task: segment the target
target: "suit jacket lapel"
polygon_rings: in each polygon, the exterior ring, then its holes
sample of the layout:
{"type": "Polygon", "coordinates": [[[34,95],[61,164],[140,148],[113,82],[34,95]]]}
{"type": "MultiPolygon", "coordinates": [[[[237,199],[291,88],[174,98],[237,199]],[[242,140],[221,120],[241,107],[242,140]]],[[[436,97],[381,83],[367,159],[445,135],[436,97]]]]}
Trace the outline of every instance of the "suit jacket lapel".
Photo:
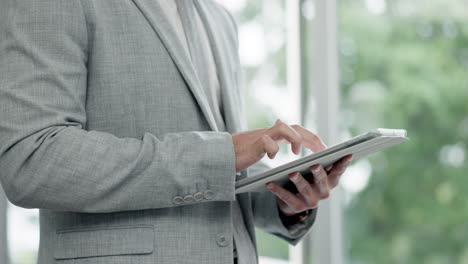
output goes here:
{"type": "Polygon", "coordinates": [[[236,82],[234,79],[233,71],[229,68],[228,51],[222,49],[228,47],[233,44],[227,43],[226,39],[221,36],[225,34],[224,30],[217,28],[218,22],[213,18],[213,14],[217,10],[210,10],[208,5],[205,4],[204,1],[194,1],[206,29],[217,68],[218,75],[223,103],[225,123],[227,130],[232,133],[240,132],[241,126],[240,117],[241,119],[240,106],[240,101],[237,94],[238,87],[235,87],[236,82]]]}
{"type": "MultiPolygon", "coordinates": [[[[229,67],[228,55],[222,49],[229,46],[229,43],[226,43],[227,40],[222,37],[224,31],[216,28],[217,24],[213,17],[209,16],[216,10],[210,10],[208,5],[204,4],[204,1],[195,1],[197,8],[207,31],[211,46],[212,51],[217,67],[220,84],[222,92],[225,120],[227,130],[232,133],[240,132],[242,128],[240,109],[240,99],[237,94],[239,92],[235,86],[236,82],[233,78],[236,76],[231,75],[232,71],[229,67]]],[[[253,216],[252,212],[251,197],[250,193],[243,193],[236,196],[240,206],[243,210],[243,216],[245,223],[250,223],[247,227],[252,240],[255,243],[254,223],[252,222],[253,216]]],[[[243,172],[241,177],[246,177],[246,172],[243,172]]]]}
{"type": "Polygon", "coordinates": [[[159,4],[157,0],[133,0],[136,5],[151,25],[155,32],[164,44],[168,52],[178,68],[199,105],[209,124],[211,129],[217,132],[218,130],[213,114],[210,109],[208,102],[189,57],[180,40],[159,4]]]}

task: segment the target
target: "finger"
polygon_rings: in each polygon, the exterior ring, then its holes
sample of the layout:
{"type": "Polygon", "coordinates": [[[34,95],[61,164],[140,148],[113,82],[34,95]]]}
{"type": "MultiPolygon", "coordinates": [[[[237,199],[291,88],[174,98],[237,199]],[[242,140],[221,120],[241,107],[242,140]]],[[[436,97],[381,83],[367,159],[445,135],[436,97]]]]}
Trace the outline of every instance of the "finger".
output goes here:
{"type": "Polygon", "coordinates": [[[301,135],[295,130],[291,127],[285,123],[278,119],[274,126],[270,128],[267,132],[267,134],[271,136],[274,140],[285,139],[290,143],[291,143],[291,146],[293,153],[297,154],[301,153],[300,152],[301,145],[303,140],[301,135]]]}
{"type": "Polygon", "coordinates": [[[273,127],[271,128],[270,133],[272,133],[272,136],[275,140],[284,139],[288,142],[291,143],[291,148],[294,154],[300,154],[301,147],[302,143],[303,140],[301,135],[291,127],[285,123],[278,119],[273,127]]]}
{"type": "Polygon", "coordinates": [[[327,147],[320,138],[315,134],[299,125],[293,125],[292,128],[298,132],[301,136],[303,140],[302,144],[306,147],[310,149],[315,152],[317,152],[326,148],[328,148],[327,147]]]}
{"type": "Polygon", "coordinates": [[[274,182],[271,182],[266,185],[268,189],[282,201],[287,204],[290,209],[296,213],[302,212],[307,210],[310,209],[307,205],[304,200],[299,199],[297,196],[280,186],[274,182]]]}
{"type": "Polygon", "coordinates": [[[328,177],[327,173],[320,164],[318,164],[311,167],[311,172],[313,173],[314,179],[314,184],[318,191],[321,199],[324,199],[329,197],[330,193],[330,189],[328,181],[328,177]]]}
{"type": "Polygon", "coordinates": [[[309,208],[316,208],[320,199],[320,195],[313,189],[311,185],[299,172],[296,172],[289,175],[290,180],[294,183],[299,193],[303,198],[307,204],[309,208]]]}
{"type": "Polygon", "coordinates": [[[266,153],[271,160],[275,157],[279,150],[279,146],[278,145],[270,136],[265,134],[266,135],[261,136],[261,137],[258,141],[257,155],[262,156],[266,153]]]}
{"type": "Polygon", "coordinates": [[[241,132],[232,135],[242,136],[240,137],[245,141],[255,142],[257,139],[261,137],[261,135],[265,134],[268,128],[259,128],[261,129],[257,129],[241,132]]]}
{"type": "Polygon", "coordinates": [[[339,162],[335,163],[329,172],[328,177],[329,184],[331,188],[335,188],[338,184],[341,177],[344,173],[348,166],[351,164],[353,156],[352,155],[348,155],[340,160],[339,162]]]}

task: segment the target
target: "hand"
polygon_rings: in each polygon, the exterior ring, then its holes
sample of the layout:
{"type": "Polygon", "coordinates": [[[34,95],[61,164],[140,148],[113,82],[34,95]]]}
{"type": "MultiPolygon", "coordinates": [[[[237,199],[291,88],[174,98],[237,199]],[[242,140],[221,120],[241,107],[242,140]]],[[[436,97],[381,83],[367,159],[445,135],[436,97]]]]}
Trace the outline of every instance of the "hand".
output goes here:
{"type": "Polygon", "coordinates": [[[340,178],[352,160],[352,155],[348,155],[333,165],[332,169],[326,170],[320,165],[315,165],[310,168],[314,178],[312,185],[298,172],[293,173],[289,175],[290,180],[294,183],[299,193],[294,194],[274,182],[271,182],[266,185],[269,190],[278,197],[278,206],[281,212],[286,216],[291,216],[307,210],[317,208],[319,201],[328,198],[332,189],[338,185],[340,178]]]}
{"type": "Polygon", "coordinates": [[[241,171],[249,167],[257,162],[267,154],[270,159],[274,158],[279,150],[279,143],[290,143],[292,150],[296,155],[300,153],[301,147],[303,145],[315,152],[322,150],[326,147],[318,136],[298,125],[294,125],[290,126],[278,119],[274,126],[267,128],[253,130],[232,135],[236,158],[236,171],[241,171]]]}

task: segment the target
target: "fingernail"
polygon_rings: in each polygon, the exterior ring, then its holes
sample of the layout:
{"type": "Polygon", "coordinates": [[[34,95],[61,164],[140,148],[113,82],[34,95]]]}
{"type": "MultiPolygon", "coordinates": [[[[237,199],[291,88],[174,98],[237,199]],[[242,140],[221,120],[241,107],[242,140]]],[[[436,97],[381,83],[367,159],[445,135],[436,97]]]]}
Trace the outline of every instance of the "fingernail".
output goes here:
{"type": "Polygon", "coordinates": [[[316,166],[318,167],[312,169],[313,173],[317,173],[320,172],[320,166],[316,166]]]}
{"type": "Polygon", "coordinates": [[[300,148],[298,149],[294,151],[293,151],[295,155],[297,155],[301,154],[301,149],[300,148]]]}
{"type": "Polygon", "coordinates": [[[298,180],[299,173],[294,173],[291,177],[290,176],[291,180],[295,181],[298,180]]]}

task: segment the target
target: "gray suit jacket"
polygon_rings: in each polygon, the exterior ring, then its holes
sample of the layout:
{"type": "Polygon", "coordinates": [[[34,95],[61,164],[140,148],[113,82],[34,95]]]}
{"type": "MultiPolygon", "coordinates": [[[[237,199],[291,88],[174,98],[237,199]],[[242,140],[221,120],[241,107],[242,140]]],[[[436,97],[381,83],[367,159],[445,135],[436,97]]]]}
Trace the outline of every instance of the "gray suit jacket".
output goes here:
{"type": "MultiPolygon", "coordinates": [[[[39,263],[211,263],[215,264],[232,263],[232,244],[231,203],[235,198],[235,156],[230,133],[244,130],[240,94],[240,69],[237,47],[236,27],[228,13],[210,0],[199,0],[202,19],[207,27],[219,74],[228,132],[219,132],[189,59],[156,0],[2,0],[0,4],[0,179],[8,197],[14,204],[28,208],[40,208],[40,240],[39,263]]],[[[281,224],[273,194],[238,195],[248,230],[254,242],[254,224],[293,243],[305,234],[306,228],[292,233],[281,224]]]]}

